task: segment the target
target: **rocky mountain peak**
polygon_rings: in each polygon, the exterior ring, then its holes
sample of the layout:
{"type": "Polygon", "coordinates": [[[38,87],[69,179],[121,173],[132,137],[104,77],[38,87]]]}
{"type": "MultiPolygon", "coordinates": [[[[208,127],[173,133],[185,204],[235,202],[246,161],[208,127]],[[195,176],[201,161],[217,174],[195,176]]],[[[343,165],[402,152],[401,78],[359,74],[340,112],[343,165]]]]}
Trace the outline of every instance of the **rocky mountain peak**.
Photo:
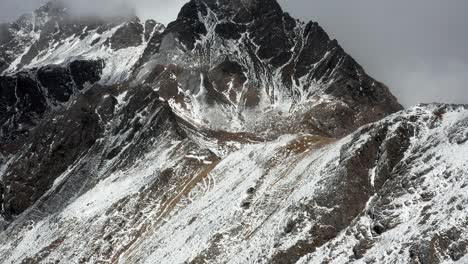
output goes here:
{"type": "Polygon", "coordinates": [[[405,111],[385,85],[375,80],[316,22],[305,23],[290,17],[275,0],[191,0],[182,8],[177,19],[166,27],[153,20],[143,21],[135,17],[79,19],[56,0],[13,23],[0,26],[0,215],[0,259],[6,263],[58,263],[64,259],[74,263],[317,263],[439,263],[468,260],[468,222],[463,209],[468,203],[466,158],[468,151],[468,106],[435,104],[418,106],[405,111]]]}
{"type": "Polygon", "coordinates": [[[170,101],[180,114],[195,123],[209,128],[233,131],[266,132],[270,122],[259,124],[258,119],[266,120],[271,117],[289,119],[301,124],[300,128],[292,128],[296,132],[310,129],[334,136],[342,136],[363,124],[379,119],[402,108],[384,85],[370,78],[358,63],[354,60],[315,22],[304,23],[285,14],[276,1],[209,1],[193,0],[184,5],[177,19],[168,25],[162,36],[153,40],[152,48],[142,60],[136,75],[136,83],[143,82],[158,89],[164,99],[170,101]],[[353,115],[352,119],[341,120],[340,115],[353,115]],[[325,97],[328,103],[322,103],[325,97]]]}
{"type": "Polygon", "coordinates": [[[218,15],[223,19],[230,20],[237,23],[248,23],[260,16],[277,15],[282,15],[283,13],[281,6],[274,0],[261,1],[257,0],[236,0],[232,1],[222,0],[218,1],[214,0],[191,0],[181,10],[179,14],[179,18],[183,17],[188,18],[196,18],[198,11],[202,15],[206,15],[208,9],[218,15]]]}

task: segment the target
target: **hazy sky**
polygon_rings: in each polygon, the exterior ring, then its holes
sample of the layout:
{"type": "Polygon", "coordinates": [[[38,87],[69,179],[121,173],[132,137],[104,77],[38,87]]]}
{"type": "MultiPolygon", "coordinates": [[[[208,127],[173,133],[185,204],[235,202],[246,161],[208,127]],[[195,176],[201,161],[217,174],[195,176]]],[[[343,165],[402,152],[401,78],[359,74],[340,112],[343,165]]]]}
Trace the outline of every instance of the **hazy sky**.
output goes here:
{"type": "MultiPolygon", "coordinates": [[[[313,0],[279,0],[283,7],[295,17],[305,20],[318,21],[332,37],[337,39],[348,52],[375,78],[387,84],[405,106],[413,105],[422,102],[441,102],[468,103],[468,14],[468,1],[463,0],[313,0]]],[[[135,6],[139,15],[145,18],[152,18],[165,23],[172,21],[186,0],[68,0],[76,7],[85,11],[94,10],[108,10],[124,1],[135,6]]],[[[0,21],[8,21],[16,18],[19,14],[30,11],[42,4],[46,0],[0,0],[0,21]]]]}

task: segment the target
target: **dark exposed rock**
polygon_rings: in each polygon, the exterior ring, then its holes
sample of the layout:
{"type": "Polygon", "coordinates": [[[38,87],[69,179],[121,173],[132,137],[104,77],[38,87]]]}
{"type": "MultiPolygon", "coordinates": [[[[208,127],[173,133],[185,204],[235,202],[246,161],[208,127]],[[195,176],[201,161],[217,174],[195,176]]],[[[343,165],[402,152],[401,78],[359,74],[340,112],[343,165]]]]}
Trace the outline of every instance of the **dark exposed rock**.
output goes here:
{"type": "Polygon", "coordinates": [[[372,247],[374,243],[372,240],[368,239],[361,239],[363,240],[359,241],[357,245],[353,247],[353,252],[355,260],[356,259],[360,259],[364,257],[366,252],[372,247]]]}
{"type": "Polygon", "coordinates": [[[144,37],[145,35],[145,41],[149,41],[150,37],[151,37],[151,33],[155,31],[157,24],[158,23],[154,20],[150,19],[146,21],[145,22],[145,32],[144,37]]]}
{"type": "MultiPolygon", "coordinates": [[[[124,144],[136,144],[134,148],[127,147],[124,154],[121,146],[110,149],[107,155],[101,158],[109,160],[119,155],[124,155],[128,157],[120,166],[128,166],[146,149],[144,145],[147,140],[171,130],[176,137],[181,132],[175,123],[175,117],[169,107],[158,99],[159,95],[149,88],[135,88],[130,94],[131,99],[126,107],[115,113],[116,101],[107,93],[112,92],[112,88],[97,87],[87,91],[65,111],[57,116],[52,114],[45,119],[36,127],[23,145],[21,158],[13,163],[6,172],[1,185],[8,191],[4,191],[3,210],[2,214],[7,220],[22,213],[46,193],[58,176],[84,155],[94,154],[99,155],[102,147],[96,141],[101,137],[106,125],[117,113],[124,116],[121,123],[111,131],[115,134],[124,134],[130,126],[132,130],[124,144]],[[159,111],[159,115],[146,121],[148,125],[143,129],[143,124],[130,122],[138,111],[151,105],[154,111],[159,111]]],[[[67,196],[74,197],[73,193],[60,194],[60,199],[56,202],[63,205],[67,196]]],[[[48,212],[49,208],[40,211],[48,212]]],[[[79,181],[88,181],[84,178],[79,181]]]]}
{"type": "Polygon", "coordinates": [[[86,102],[86,94],[85,97],[79,101],[59,120],[42,123],[33,130],[28,140],[30,143],[26,145],[24,151],[27,151],[22,157],[19,162],[13,165],[11,170],[4,175],[3,184],[9,189],[5,194],[4,215],[8,218],[21,213],[37,201],[50,187],[53,183],[56,177],[60,174],[94,144],[100,134],[99,119],[94,110],[93,106],[86,102]]]}
{"type": "Polygon", "coordinates": [[[223,22],[225,23],[220,23],[216,26],[215,31],[215,32],[223,38],[228,39],[239,39],[241,36],[241,34],[246,32],[246,26],[241,24],[237,24],[230,22],[223,22]]]}
{"type": "Polygon", "coordinates": [[[72,77],[76,85],[78,90],[85,88],[85,83],[90,85],[95,83],[99,81],[104,67],[104,61],[72,61],[69,66],[72,77]]]}
{"type": "Polygon", "coordinates": [[[166,34],[175,34],[177,38],[188,50],[193,50],[195,41],[201,37],[199,36],[207,33],[207,30],[204,24],[199,21],[198,16],[198,12],[206,16],[207,12],[206,7],[201,3],[197,1],[189,1],[181,10],[178,16],[178,19],[167,26],[166,34]]]}
{"type": "MultiPolygon", "coordinates": [[[[305,47],[300,56],[298,61],[296,65],[296,78],[300,78],[306,75],[312,65],[318,62],[322,59],[324,54],[331,49],[338,48],[337,41],[331,41],[327,33],[317,24],[319,23],[309,22],[306,27],[304,31],[305,47]]],[[[314,75],[315,79],[319,79],[331,68],[330,66],[336,65],[337,62],[332,62],[333,58],[339,57],[335,55],[336,53],[343,50],[334,50],[332,55],[325,59],[332,63],[328,64],[324,63],[320,65],[316,75],[314,75]]]]}
{"type": "Polygon", "coordinates": [[[0,127],[2,132],[0,135],[0,142],[5,142],[12,141],[23,135],[27,135],[29,130],[53,107],[69,101],[72,95],[83,89],[86,85],[91,85],[99,81],[102,72],[103,66],[101,61],[72,61],[68,67],[53,65],[22,72],[9,76],[0,76],[0,106],[1,110],[0,117],[0,127]]]}
{"type": "Polygon", "coordinates": [[[60,102],[67,102],[70,98],[74,91],[74,86],[72,78],[69,73],[68,69],[58,66],[51,66],[39,69],[37,73],[37,77],[39,82],[42,87],[47,87],[47,94],[54,100],[60,102]]]}
{"type": "Polygon", "coordinates": [[[232,62],[227,59],[212,69],[209,74],[210,79],[214,84],[215,89],[220,92],[226,92],[230,89],[233,89],[239,92],[242,88],[243,85],[247,80],[244,74],[244,70],[241,65],[235,62],[232,62]]]}
{"type": "MultiPolygon", "coordinates": [[[[119,50],[125,48],[131,47],[135,47],[141,45],[142,41],[143,41],[141,37],[145,30],[142,24],[140,24],[139,19],[135,17],[135,21],[130,22],[119,28],[114,35],[110,39],[111,48],[115,50],[119,50]]],[[[153,29],[155,25],[150,23],[148,29],[153,29]],[[152,24],[152,28],[151,27],[152,24]]]]}

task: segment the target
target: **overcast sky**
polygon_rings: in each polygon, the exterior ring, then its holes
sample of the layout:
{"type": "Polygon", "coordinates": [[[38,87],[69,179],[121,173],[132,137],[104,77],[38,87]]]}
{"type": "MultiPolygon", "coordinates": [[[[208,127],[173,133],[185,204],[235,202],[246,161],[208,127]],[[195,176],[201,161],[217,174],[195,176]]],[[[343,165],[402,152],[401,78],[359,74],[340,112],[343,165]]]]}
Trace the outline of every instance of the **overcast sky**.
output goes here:
{"type": "MultiPolygon", "coordinates": [[[[332,37],[337,39],[342,45],[367,71],[373,77],[387,84],[402,103],[407,106],[423,102],[439,102],[468,103],[468,14],[468,1],[464,0],[307,0],[279,0],[283,7],[295,17],[305,20],[318,21],[332,37]]],[[[114,0],[70,0],[70,2],[85,10],[106,10],[120,2],[125,1],[135,6],[139,15],[145,18],[153,18],[164,23],[172,21],[186,0],[114,0]]],[[[22,13],[28,12],[41,5],[46,0],[0,0],[0,21],[10,21],[22,13]]]]}

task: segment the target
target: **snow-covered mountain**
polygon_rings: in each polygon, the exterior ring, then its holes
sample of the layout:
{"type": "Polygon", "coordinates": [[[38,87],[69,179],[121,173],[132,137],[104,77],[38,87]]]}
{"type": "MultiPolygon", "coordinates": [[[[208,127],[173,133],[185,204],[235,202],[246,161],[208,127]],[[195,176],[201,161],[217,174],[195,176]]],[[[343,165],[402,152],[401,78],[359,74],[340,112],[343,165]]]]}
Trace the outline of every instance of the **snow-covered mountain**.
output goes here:
{"type": "Polygon", "coordinates": [[[162,98],[168,101],[177,114],[198,125],[215,129],[234,131],[246,131],[268,135],[283,134],[287,129],[291,132],[312,131],[333,136],[342,136],[364,124],[375,121],[390,113],[400,110],[400,106],[384,85],[369,77],[359,65],[316,23],[304,23],[294,19],[284,12],[275,0],[255,1],[227,1],[193,0],[183,7],[176,21],[169,24],[162,37],[156,35],[157,49],[151,50],[152,55],[144,58],[136,73],[135,82],[156,87],[162,98]],[[276,123],[276,129],[271,129],[271,123],[276,123]]]}
{"type": "Polygon", "coordinates": [[[21,70],[38,68],[50,65],[61,65],[65,66],[69,63],[76,60],[102,60],[104,65],[100,83],[111,84],[121,82],[130,77],[131,69],[138,60],[147,46],[149,39],[163,31],[165,26],[152,20],[143,21],[132,15],[110,18],[80,17],[70,14],[65,4],[58,1],[52,1],[30,14],[23,16],[14,23],[3,25],[0,38],[1,55],[0,60],[0,69],[4,75],[14,73],[21,70]]]}
{"type": "Polygon", "coordinates": [[[315,22],[305,23],[289,17],[275,0],[191,0],[182,8],[177,19],[166,27],[151,20],[144,22],[132,15],[112,18],[74,17],[60,1],[54,1],[10,24],[0,26],[0,53],[2,74],[0,78],[0,228],[0,259],[5,263],[398,263],[465,263],[468,243],[466,211],[468,178],[468,106],[435,104],[403,110],[386,86],[373,79],[315,22]]]}
{"type": "Polygon", "coordinates": [[[0,72],[4,72],[0,76],[0,139],[15,139],[20,135],[28,134],[29,130],[34,127],[47,111],[62,107],[76,95],[94,84],[111,85],[122,83],[129,79],[132,75],[132,71],[147,48],[150,39],[159,35],[163,32],[164,26],[152,20],[143,22],[134,16],[104,18],[88,17],[77,17],[69,13],[67,8],[61,1],[52,1],[30,14],[24,15],[15,22],[0,26],[0,72]]]}

